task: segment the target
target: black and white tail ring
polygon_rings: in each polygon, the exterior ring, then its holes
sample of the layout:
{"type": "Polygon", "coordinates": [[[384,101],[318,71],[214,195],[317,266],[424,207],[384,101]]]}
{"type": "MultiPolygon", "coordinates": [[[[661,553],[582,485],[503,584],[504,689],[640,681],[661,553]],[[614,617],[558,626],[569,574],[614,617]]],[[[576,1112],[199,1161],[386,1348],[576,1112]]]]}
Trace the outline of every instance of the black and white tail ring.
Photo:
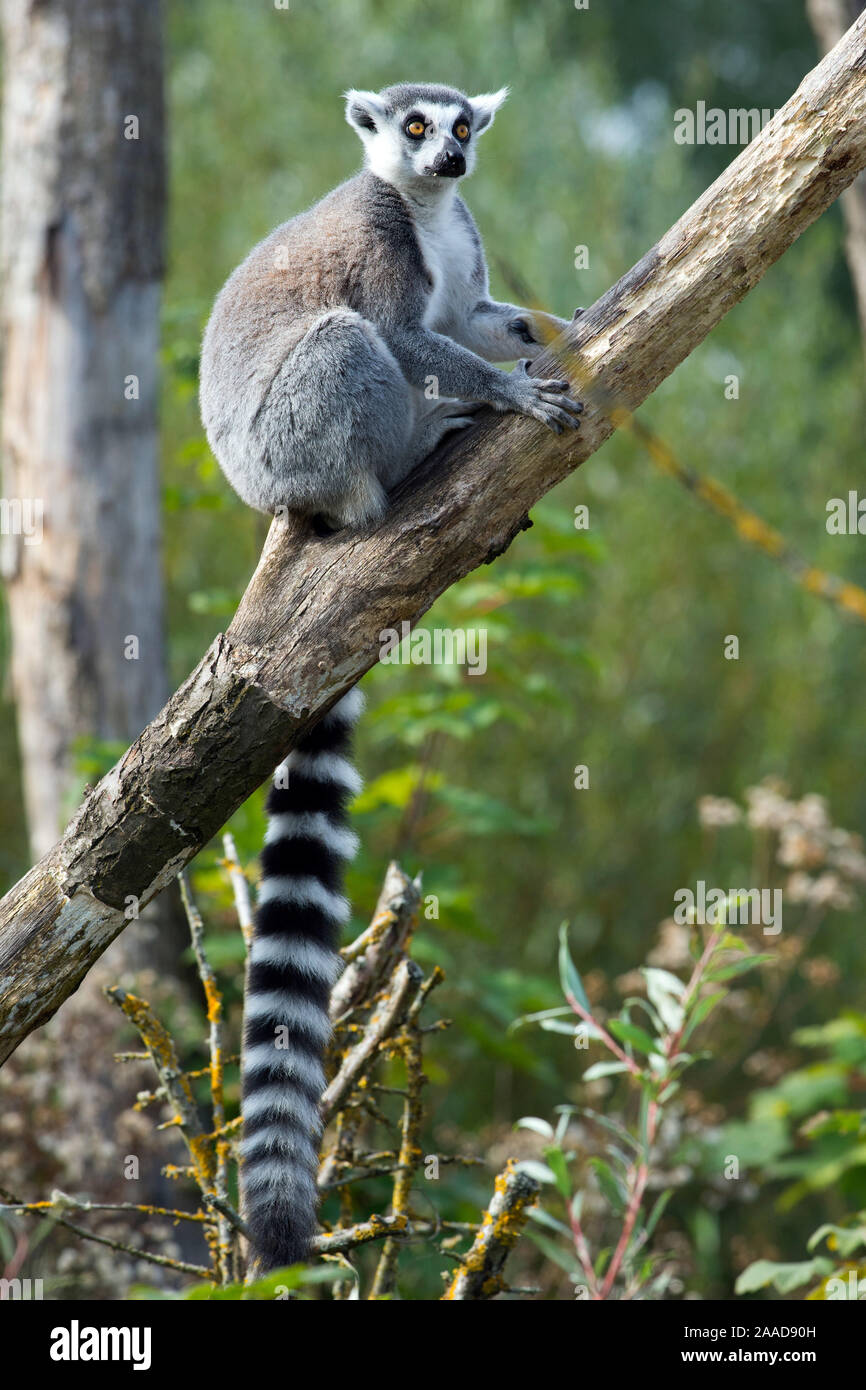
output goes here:
{"type": "Polygon", "coordinates": [[[340,929],[351,913],[342,891],[343,863],[356,853],[357,838],[346,826],[347,805],[360,789],[360,778],[349,760],[352,733],[363,706],[363,696],[354,688],[324,717],[277,769],[267,803],[268,825],[262,856],[262,873],[247,983],[243,1077],[241,1179],[244,1215],[251,1235],[253,1268],[257,1274],[306,1259],[316,1227],[318,1155],[322,1129],[318,1105],[325,1086],[322,1058],[331,1034],[328,1011],[330,990],[341,969],[337,951],[340,929]]]}

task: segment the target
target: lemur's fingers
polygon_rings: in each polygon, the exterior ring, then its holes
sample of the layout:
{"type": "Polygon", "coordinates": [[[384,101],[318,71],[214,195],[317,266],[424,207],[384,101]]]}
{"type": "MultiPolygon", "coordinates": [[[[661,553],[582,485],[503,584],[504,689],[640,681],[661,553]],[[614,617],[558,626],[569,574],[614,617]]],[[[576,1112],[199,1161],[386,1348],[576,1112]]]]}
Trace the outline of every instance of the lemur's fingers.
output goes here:
{"type": "Polygon", "coordinates": [[[539,394],[542,399],[560,407],[573,414],[581,414],[584,408],[582,403],[564,394],[551,392],[547,390],[543,390],[539,394]]]}
{"type": "Polygon", "coordinates": [[[533,416],[560,433],[563,428],[578,429],[581,421],[574,415],[551,403],[547,404],[532,412],[533,416]]]}
{"type": "Polygon", "coordinates": [[[583,307],[577,307],[572,316],[572,323],[581,315],[586,311],[583,307]]]}
{"type": "Polygon", "coordinates": [[[568,392],[571,388],[569,381],[562,379],[550,379],[532,378],[533,384],[539,391],[546,393],[556,394],[560,395],[568,392]]]}
{"type": "Polygon", "coordinates": [[[558,384],[544,382],[539,384],[541,388],[537,393],[538,397],[543,400],[559,407],[574,415],[582,414],[584,408],[582,403],[561,391],[558,384]]]}
{"type": "Polygon", "coordinates": [[[478,422],[472,417],[468,416],[454,416],[448,418],[447,424],[449,430],[454,429],[464,429],[474,425],[478,422]]]}
{"type": "Polygon", "coordinates": [[[581,403],[567,394],[571,388],[568,380],[532,378],[527,371],[528,360],[522,359],[514,369],[520,379],[517,395],[516,409],[536,419],[558,432],[565,428],[577,428],[583,407],[581,403]]]}

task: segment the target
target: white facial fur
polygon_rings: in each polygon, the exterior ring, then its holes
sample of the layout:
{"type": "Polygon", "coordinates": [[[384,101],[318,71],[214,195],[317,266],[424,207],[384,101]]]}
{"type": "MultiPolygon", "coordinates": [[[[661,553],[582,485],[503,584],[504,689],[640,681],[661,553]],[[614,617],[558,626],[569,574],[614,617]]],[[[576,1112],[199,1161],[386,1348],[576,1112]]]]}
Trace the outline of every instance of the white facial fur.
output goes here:
{"type": "Polygon", "coordinates": [[[367,167],[380,178],[402,191],[416,196],[429,191],[439,196],[455,189],[459,179],[471,173],[475,165],[477,137],[492,123],[496,112],[507,97],[508,88],[496,92],[449,103],[419,100],[406,109],[395,111],[390,109],[379,93],[352,90],[346,93],[346,119],[360,137],[365,148],[367,167]],[[466,170],[455,177],[444,177],[434,172],[433,163],[449,149],[461,149],[466,162],[466,170]],[[409,113],[418,115],[424,121],[425,131],[423,138],[413,141],[404,132],[409,113]],[[458,119],[466,114],[467,105],[471,114],[469,139],[457,142],[453,132],[458,119]]]}

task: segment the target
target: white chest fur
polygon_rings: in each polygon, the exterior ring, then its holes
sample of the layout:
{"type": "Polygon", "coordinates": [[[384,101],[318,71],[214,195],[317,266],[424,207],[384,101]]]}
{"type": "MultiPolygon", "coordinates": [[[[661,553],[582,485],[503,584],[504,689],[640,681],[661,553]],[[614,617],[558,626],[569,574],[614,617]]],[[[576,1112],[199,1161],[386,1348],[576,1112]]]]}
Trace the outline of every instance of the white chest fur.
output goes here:
{"type": "Polygon", "coordinates": [[[429,329],[447,334],[464,316],[468,307],[467,300],[471,293],[470,284],[477,259],[477,250],[470,229],[451,198],[445,205],[419,208],[414,215],[416,233],[423,258],[433,283],[424,317],[424,325],[429,329]]]}

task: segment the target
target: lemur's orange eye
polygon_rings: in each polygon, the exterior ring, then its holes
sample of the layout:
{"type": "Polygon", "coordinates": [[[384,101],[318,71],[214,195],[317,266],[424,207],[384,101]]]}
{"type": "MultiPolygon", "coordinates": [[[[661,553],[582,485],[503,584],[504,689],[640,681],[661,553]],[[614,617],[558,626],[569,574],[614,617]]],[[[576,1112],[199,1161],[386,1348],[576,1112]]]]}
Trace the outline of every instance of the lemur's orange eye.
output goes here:
{"type": "Polygon", "coordinates": [[[470,133],[468,125],[464,122],[459,122],[454,128],[454,133],[458,139],[463,140],[467,139],[470,133]]]}
{"type": "Polygon", "coordinates": [[[414,138],[419,138],[424,135],[425,127],[423,121],[415,119],[409,122],[406,128],[407,133],[414,138]]]}

